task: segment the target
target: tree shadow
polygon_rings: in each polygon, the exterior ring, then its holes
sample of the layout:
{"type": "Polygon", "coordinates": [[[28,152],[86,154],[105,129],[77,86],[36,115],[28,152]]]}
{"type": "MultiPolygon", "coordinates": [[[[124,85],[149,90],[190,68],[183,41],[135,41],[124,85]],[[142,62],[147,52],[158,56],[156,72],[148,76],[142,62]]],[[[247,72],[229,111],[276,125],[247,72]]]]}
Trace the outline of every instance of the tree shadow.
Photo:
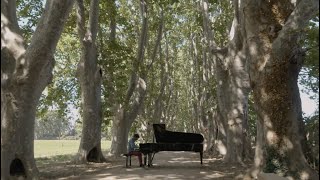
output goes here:
{"type": "Polygon", "coordinates": [[[170,178],[171,179],[241,179],[247,168],[243,167],[238,164],[230,164],[226,163],[220,158],[204,158],[203,164],[201,166],[198,153],[182,152],[161,152],[156,154],[156,158],[152,167],[138,167],[138,159],[133,158],[131,168],[125,168],[125,158],[123,157],[109,159],[109,162],[105,163],[99,163],[75,164],[71,163],[72,155],[67,156],[67,155],[49,158],[45,159],[39,167],[40,175],[41,179],[117,179],[166,179],[170,178]]]}

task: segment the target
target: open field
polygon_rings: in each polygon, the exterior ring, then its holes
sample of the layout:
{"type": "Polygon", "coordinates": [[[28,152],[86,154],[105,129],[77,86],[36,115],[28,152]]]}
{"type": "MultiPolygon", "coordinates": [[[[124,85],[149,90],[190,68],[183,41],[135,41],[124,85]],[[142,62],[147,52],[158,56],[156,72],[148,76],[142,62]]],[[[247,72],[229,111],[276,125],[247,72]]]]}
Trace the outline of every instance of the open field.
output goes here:
{"type": "MultiPolygon", "coordinates": [[[[35,158],[44,157],[48,157],[52,156],[61,155],[76,154],[78,150],[80,142],[80,140],[35,140],[34,143],[34,148],[35,158]]],[[[101,146],[103,151],[109,150],[111,145],[111,141],[101,141],[101,146]]]]}

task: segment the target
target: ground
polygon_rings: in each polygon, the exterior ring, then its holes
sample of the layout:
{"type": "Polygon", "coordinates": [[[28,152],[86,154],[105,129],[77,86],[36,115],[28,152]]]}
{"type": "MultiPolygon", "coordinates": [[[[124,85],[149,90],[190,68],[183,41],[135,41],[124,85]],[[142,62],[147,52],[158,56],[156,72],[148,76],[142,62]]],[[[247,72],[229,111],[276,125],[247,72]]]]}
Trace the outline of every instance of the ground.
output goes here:
{"type": "Polygon", "coordinates": [[[41,179],[57,179],[62,180],[71,179],[75,180],[78,179],[99,180],[124,179],[128,180],[139,179],[204,179],[240,179],[245,172],[250,166],[249,162],[246,167],[238,165],[227,164],[219,158],[210,158],[206,155],[203,160],[203,165],[200,164],[200,160],[199,153],[189,152],[160,152],[155,155],[153,163],[154,167],[145,167],[143,168],[139,167],[137,157],[132,157],[132,166],[128,168],[125,167],[125,157],[114,158],[106,155],[108,162],[104,163],[90,163],[83,165],[76,165],[67,160],[63,162],[50,159],[50,163],[42,159],[41,163],[37,162],[40,173],[41,179]]]}

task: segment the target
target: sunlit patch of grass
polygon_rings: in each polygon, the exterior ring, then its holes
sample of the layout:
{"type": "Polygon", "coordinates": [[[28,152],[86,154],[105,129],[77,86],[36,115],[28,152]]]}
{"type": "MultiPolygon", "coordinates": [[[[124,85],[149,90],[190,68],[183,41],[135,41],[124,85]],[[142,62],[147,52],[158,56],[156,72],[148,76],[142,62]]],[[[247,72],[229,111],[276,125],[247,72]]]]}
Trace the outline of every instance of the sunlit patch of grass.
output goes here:
{"type": "Polygon", "coordinates": [[[64,155],[58,155],[47,157],[42,157],[36,158],[36,162],[38,167],[51,165],[56,164],[67,164],[71,162],[75,156],[75,154],[70,154],[66,155],[66,154],[64,155]]]}
{"type": "MultiPolygon", "coordinates": [[[[37,167],[41,168],[45,168],[45,169],[56,166],[60,166],[64,167],[67,166],[72,163],[77,152],[80,144],[80,140],[35,140],[34,143],[34,150],[37,167]]],[[[104,154],[109,150],[111,145],[111,141],[101,141],[101,144],[102,150],[104,154]]]]}
{"type": "MultiPolygon", "coordinates": [[[[61,155],[67,155],[76,154],[78,150],[80,144],[80,140],[35,140],[34,143],[34,154],[35,158],[44,157],[56,156],[61,155]]],[[[101,141],[101,146],[103,151],[110,149],[111,143],[111,141],[101,141]]]]}
{"type": "MultiPolygon", "coordinates": [[[[96,173],[99,171],[103,170],[112,166],[113,165],[109,162],[99,163],[75,163],[74,159],[76,154],[67,154],[63,155],[58,155],[46,157],[41,157],[35,158],[37,167],[38,167],[40,174],[40,180],[45,179],[78,179],[77,177],[82,175],[83,174],[92,173],[96,173]]],[[[107,152],[103,152],[104,154],[107,152]]],[[[122,164],[121,162],[121,166],[123,166],[122,164]]]]}

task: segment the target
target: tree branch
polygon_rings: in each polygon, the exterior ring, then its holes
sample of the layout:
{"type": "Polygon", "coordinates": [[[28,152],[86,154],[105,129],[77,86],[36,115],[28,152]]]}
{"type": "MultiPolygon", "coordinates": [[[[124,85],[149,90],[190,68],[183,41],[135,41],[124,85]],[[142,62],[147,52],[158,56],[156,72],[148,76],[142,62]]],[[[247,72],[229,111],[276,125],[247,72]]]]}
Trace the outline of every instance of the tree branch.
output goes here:
{"type": "MultiPolygon", "coordinates": [[[[13,0],[9,1],[1,0],[1,56],[5,59],[0,61],[2,65],[4,60],[5,61],[12,64],[14,62],[15,65],[20,65],[21,60],[24,60],[25,48],[24,41],[18,25],[16,14],[16,2],[13,0]],[[15,58],[12,62],[11,58],[15,58]],[[3,51],[5,55],[2,55],[3,51]]],[[[27,62],[24,63],[27,64],[27,62]]]]}
{"type": "Polygon", "coordinates": [[[138,46],[137,59],[134,61],[128,89],[126,95],[125,101],[125,105],[127,105],[134,91],[136,84],[137,79],[138,77],[137,73],[141,64],[142,64],[144,57],[144,53],[146,41],[147,31],[147,6],[145,0],[140,0],[141,11],[142,19],[142,28],[140,36],[139,44],[138,46]]]}
{"type": "Polygon", "coordinates": [[[162,38],[163,24],[164,19],[163,10],[161,10],[160,20],[160,24],[159,25],[157,38],[156,42],[152,55],[151,59],[151,63],[147,66],[147,70],[151,69],[151,67],[152,67],[156,57],[157,51],[158,49],[162,38]]]}
{"type": "Polygon", "coordinates": [[[31,73],[36,72],[41,70],[40,67],[42,67],[47,63],[43,59],[51,60],[53,55],[60,36],[62,32],[64,26],[63,26],[73,6],[74,0],[57,0],[53,1],[46,1],[46,8],[38,24],[31,41],[30,45],[27,50],[26,57],[27,61],[33,61],[32,66],[30,70],[31,73]]]}
{"type": "Polygon", "coordinates": [[[85,34],[85,8],[83,2],[83,0],[77,0],[77,24],[78,34],[80,38],[81,43],[83,46],[83,41],[85,34]]]}
{"type": "Polygon", "coordinates": [[[146,85],[144,80],[140,78],[139,77],[137,84],[137,97],[135,99],[131,109],[128,115],[128,119],[131,121],[129,122],[131,125],[136,118],[139,113],[140,110],[144,101],[145,96],[146,92],[146,85]]]}
{"type": "Polygon", "coordinates": [[[88,30],[91,34],[92,42],[95,42],[97,34],[98,28],[99,12],[99,0],[91,0],[90,7],[89,19],[88,30]]]}
{"type": "Polygon", "coordinates": [[[16,12],[16,0],[1,0],[1,22],[3,23],[2,21],[4,17],[6,19],[8,23],[7,26],[9,26],[12,31],[20,35],[22,35],[20,31],[20,30],[17,19],[16,12]]]}
{"type": "Polygon", "coordinates": [[[290,42],[290,38],[294,36],[299,34],[303,28],[307,25],[310,19],[314,17],[318,12],[319,14],[319,1],[317,0],[305,0],[299,2],[294,10],[291,14],[280,32],[278,36],[272,44],[273,54],[277,55],[281,55],[282,53],[281,52],[287,51],[289,52],[292,45],[288,44],[286,46],[282,46],[282,44],[286,44],[286,42],[290,42]],[[288,49],[283,49],[286,48],[288,49]]]}

